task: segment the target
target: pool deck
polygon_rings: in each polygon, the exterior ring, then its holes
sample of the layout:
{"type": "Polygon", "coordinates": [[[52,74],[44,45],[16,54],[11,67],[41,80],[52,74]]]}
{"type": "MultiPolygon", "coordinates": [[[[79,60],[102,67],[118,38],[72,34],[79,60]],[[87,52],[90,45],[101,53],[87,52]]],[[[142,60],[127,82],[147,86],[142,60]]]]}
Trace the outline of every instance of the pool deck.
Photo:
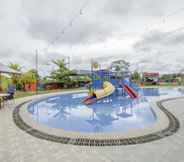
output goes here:
{"type": "Polygon", "coordinates": [[[29,97],[23,98],[15,100],[15,103],[8,107],[6,107],[0,110],[0,162],[62,162],[76,162],[74,161],[83,162],[144,162],[183,162],[184,154],[184,98],[168,101],[163,103],[164,107],[177,117],[180,123],[180,129],[174,134],[165,138],[151,142],[142,144],[122,146],[115,146],[97,147],[66,145],[62,144],[39,139],[33,136],[32,136],[18,128],[13,121],[12,114],[14,107],[19,104],[27,100],[36,98],[39,96],[33,96],[29,97]]]}

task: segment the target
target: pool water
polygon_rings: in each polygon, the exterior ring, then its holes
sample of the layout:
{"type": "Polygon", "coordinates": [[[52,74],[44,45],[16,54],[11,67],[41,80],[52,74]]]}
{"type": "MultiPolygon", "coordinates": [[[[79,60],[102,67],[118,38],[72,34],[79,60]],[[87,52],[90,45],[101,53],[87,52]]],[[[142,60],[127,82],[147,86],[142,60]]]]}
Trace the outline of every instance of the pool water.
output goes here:
{"type": "Polygon", "coordinates": [[[161,99],[172,97],[178,97],[183,95],[183,91],[179,91],[178,89],[168,89],[164,88],[160,89],[156,88],[148,88],[140,90],[141,97],[137,99],[132,99],[128,97],[117,96],[116,94],[99,101],[92,105],[85,105],[81,102],[87,95],[87,93],[74,93],[64,94],[48,98],[29,104],[28,109],[32,118],[38,122],[46,125],[50,127],[63,129],[67,131],[72,131],[92,133],[113,132],[125,132],[136,129],[143,129],[152,125],[157,119],[155,114],[150,105],[151,101],[156,98],[161,99]]]}

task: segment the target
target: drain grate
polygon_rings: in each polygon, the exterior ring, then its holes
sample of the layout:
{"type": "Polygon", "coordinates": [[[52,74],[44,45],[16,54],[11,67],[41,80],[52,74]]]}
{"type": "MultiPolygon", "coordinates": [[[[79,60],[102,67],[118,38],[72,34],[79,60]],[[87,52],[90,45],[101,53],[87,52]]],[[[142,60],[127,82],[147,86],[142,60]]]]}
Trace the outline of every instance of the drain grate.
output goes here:
{"type": "Polygon", "coordinates": [[[177,99],[175,98],[173,99],[168,99],[157,102],[158,107],[165,113],[169,120],[169,124],[168,127],[160,131],[150,134],[142,136],[130,138],[108,139],[97,139],[81,138],[77,138],[63,137],[51,135],[45,133],[30,127],[30,126],[25,123],[20,116],[19,113],[20,108],[28,102],[29,101],[19,104],[21,105],[16,106],[13,112],[13,118],[16,125],[21,129],[29,134],[38,138],[47,140],[55,142],[64,144],[68,144],[84,146],[106,146],[125,145],[131,145],[144,143],[153,141],[161,139],[165,137],[170,136],[175,133],[179,129],[180,125],[179,122],[175,116],[166,109],[164,107],[162,103],[167,101],[177,99]]]}

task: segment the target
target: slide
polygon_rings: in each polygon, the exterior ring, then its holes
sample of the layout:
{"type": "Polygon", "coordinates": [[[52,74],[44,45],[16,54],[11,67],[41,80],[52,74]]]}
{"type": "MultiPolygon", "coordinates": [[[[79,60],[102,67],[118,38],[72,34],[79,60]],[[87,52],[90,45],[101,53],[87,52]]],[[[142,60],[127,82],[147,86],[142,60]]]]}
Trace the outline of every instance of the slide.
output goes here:
{"type": "Polygon", "coordinates": [[[109,82],[105,81],[103,84],[103,89],[98,90],[94,91],[92,95],[87,97],[83,100],[83,104],[84,103],[88,105],[93,103],[100,99],[101,99],[110,95],[113,93],[114,93],[115,89],[115,87],[109,82]]]}
{"type": "Polygon", "coordinates": [[[134,89],[129,86],[125,84],[123,87],[124,89],[128,94],[131,98],[137,98],[138,97],[138,93],[133,90],[134,89]]]}

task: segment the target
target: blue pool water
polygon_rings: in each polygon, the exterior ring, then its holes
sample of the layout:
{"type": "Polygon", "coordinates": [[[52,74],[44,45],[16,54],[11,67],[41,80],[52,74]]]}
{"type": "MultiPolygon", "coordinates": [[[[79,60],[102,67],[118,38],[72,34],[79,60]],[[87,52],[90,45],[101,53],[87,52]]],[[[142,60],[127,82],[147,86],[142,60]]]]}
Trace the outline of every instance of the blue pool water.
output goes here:
{"type": "Polygon", "coordinates": [[[92,105],[85,105],[81,102],[87,95],[87,93],[76,93],[64,94],[52,97],[47,98],[34,103],[32,103],[28,106],[28,110],[33,119],[40,123],[44,124],[50,127],[59,128],[63,129],[67,131],[90,132],[124,132],[135,129],[142,129],[151,126],[157,119],[155,114],[150,105],[150,103],[154,98],[165,99],[163,98],[183,96],[183,92],[182,92],[177,89],[170,89],[162,88],[164,89],[152,88],[148,89],[143,89],[139,92],[143,96],[138,99],[131,99],[127,97],[118,96],[114,95],[101,100],[96,103],[92,105]]]}

